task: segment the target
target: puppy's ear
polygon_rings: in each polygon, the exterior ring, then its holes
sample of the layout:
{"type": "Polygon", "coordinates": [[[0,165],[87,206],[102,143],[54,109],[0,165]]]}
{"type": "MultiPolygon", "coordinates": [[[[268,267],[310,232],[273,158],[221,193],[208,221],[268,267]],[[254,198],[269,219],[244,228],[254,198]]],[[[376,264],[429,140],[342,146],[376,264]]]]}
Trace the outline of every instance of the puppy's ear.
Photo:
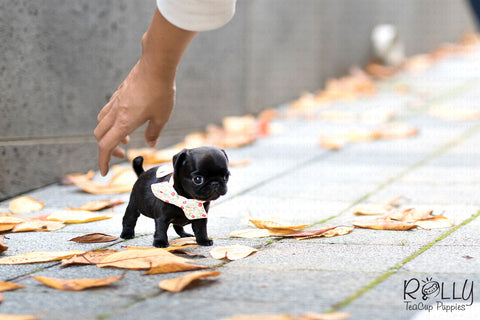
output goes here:
{"type": "Polygon", "coordinates": [[[228,157],[225,151],[223,150],[225,149],[220,149],[223,153],[224,154],[227,161],[228,163],[229,161],[228,157]]]}
{"type": "Polygon", "coordinates": [[[174,171],[175,171],[179,170],[182,165],[183,165],[185,160],[187,156],[188,151],[187,149],[183,149],[182,151],[173,156],[173,163],[174,171]]]}

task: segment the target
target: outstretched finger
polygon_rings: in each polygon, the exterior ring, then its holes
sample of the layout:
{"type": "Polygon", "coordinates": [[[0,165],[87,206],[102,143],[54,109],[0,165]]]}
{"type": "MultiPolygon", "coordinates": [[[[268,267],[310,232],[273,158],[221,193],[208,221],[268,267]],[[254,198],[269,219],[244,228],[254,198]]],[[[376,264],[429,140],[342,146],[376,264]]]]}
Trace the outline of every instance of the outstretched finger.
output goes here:
{"type": "Polygon", "coordinates": [[[124,156],[124,151],[118,146],[121,141],[125,136],[125,132],[121,131],[116,127],[112,127],[102,138],[98,140],[99,151],[98,164],[101,173],[103,177],[108,173],[109,167],[109,162],[112,154],[112,152],[114,156],[124,156]]]}
{"type": "Polygon", "coordinates": [[[150,147],[154,147],[155,146],[157,142],[161,132],[163,129],[164,125],[158,125],[153,122],[154,121],[149,121],[145,133],[145,138],[147,143],[150,147]]]}

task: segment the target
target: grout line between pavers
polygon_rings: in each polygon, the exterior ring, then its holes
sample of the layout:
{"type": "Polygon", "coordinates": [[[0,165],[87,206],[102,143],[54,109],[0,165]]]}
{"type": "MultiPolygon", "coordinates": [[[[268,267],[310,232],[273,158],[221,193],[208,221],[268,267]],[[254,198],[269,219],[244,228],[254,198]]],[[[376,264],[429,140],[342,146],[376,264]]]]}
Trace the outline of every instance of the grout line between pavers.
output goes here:
{"type": "Polygon", "coordinates": [[[391,267],[391,268],[380,276],[375,279],[367,285],[360,289],[352,295],[348,297],[344,300],[334,305],[328,312],[333,312],[338,310],[344,308],[363,295],[387,279],[391,276],[399,272],[400,269],[413,260],[431,248],[436,244],[446,238],[459,229],[465,226],[480,216],[480,210],[477,213],[468,218],[458,225],[450,229],[431,242],[425,245],[421,248],[400,262],[391,267]]]}

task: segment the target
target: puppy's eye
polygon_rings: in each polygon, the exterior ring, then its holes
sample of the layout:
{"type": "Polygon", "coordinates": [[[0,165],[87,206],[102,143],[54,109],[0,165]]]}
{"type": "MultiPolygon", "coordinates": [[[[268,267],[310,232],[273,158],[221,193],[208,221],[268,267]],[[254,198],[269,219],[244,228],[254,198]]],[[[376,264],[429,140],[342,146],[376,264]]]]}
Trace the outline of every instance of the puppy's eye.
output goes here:
{"type": "Polygon", "coordinates": [[[231,173],[226,174],[224,177],[224,181],[227,182],[228,182],[230,174],[231,173]]]}
{"type": "Polygon", "coordinates": [[[204,180],[205,179],[201,176],[196,176],[192,178],[192,180],[196,185],[200,185],[203,184],[204,180]]]}

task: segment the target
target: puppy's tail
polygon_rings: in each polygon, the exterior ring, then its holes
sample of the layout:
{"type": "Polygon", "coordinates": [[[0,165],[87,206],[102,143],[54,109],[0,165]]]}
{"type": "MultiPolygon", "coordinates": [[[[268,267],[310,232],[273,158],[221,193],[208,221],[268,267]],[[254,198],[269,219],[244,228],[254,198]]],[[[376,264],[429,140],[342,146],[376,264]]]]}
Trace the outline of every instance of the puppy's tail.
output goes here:
{"type": "Polygon", "coordinates": [[[144,160],[142,156],[137,156],[133,161],[133,165],[132,165],[134,170],[137,175],[138,176],[139,176],[144,172],[143,165],[143,160],[144,160]]]}

